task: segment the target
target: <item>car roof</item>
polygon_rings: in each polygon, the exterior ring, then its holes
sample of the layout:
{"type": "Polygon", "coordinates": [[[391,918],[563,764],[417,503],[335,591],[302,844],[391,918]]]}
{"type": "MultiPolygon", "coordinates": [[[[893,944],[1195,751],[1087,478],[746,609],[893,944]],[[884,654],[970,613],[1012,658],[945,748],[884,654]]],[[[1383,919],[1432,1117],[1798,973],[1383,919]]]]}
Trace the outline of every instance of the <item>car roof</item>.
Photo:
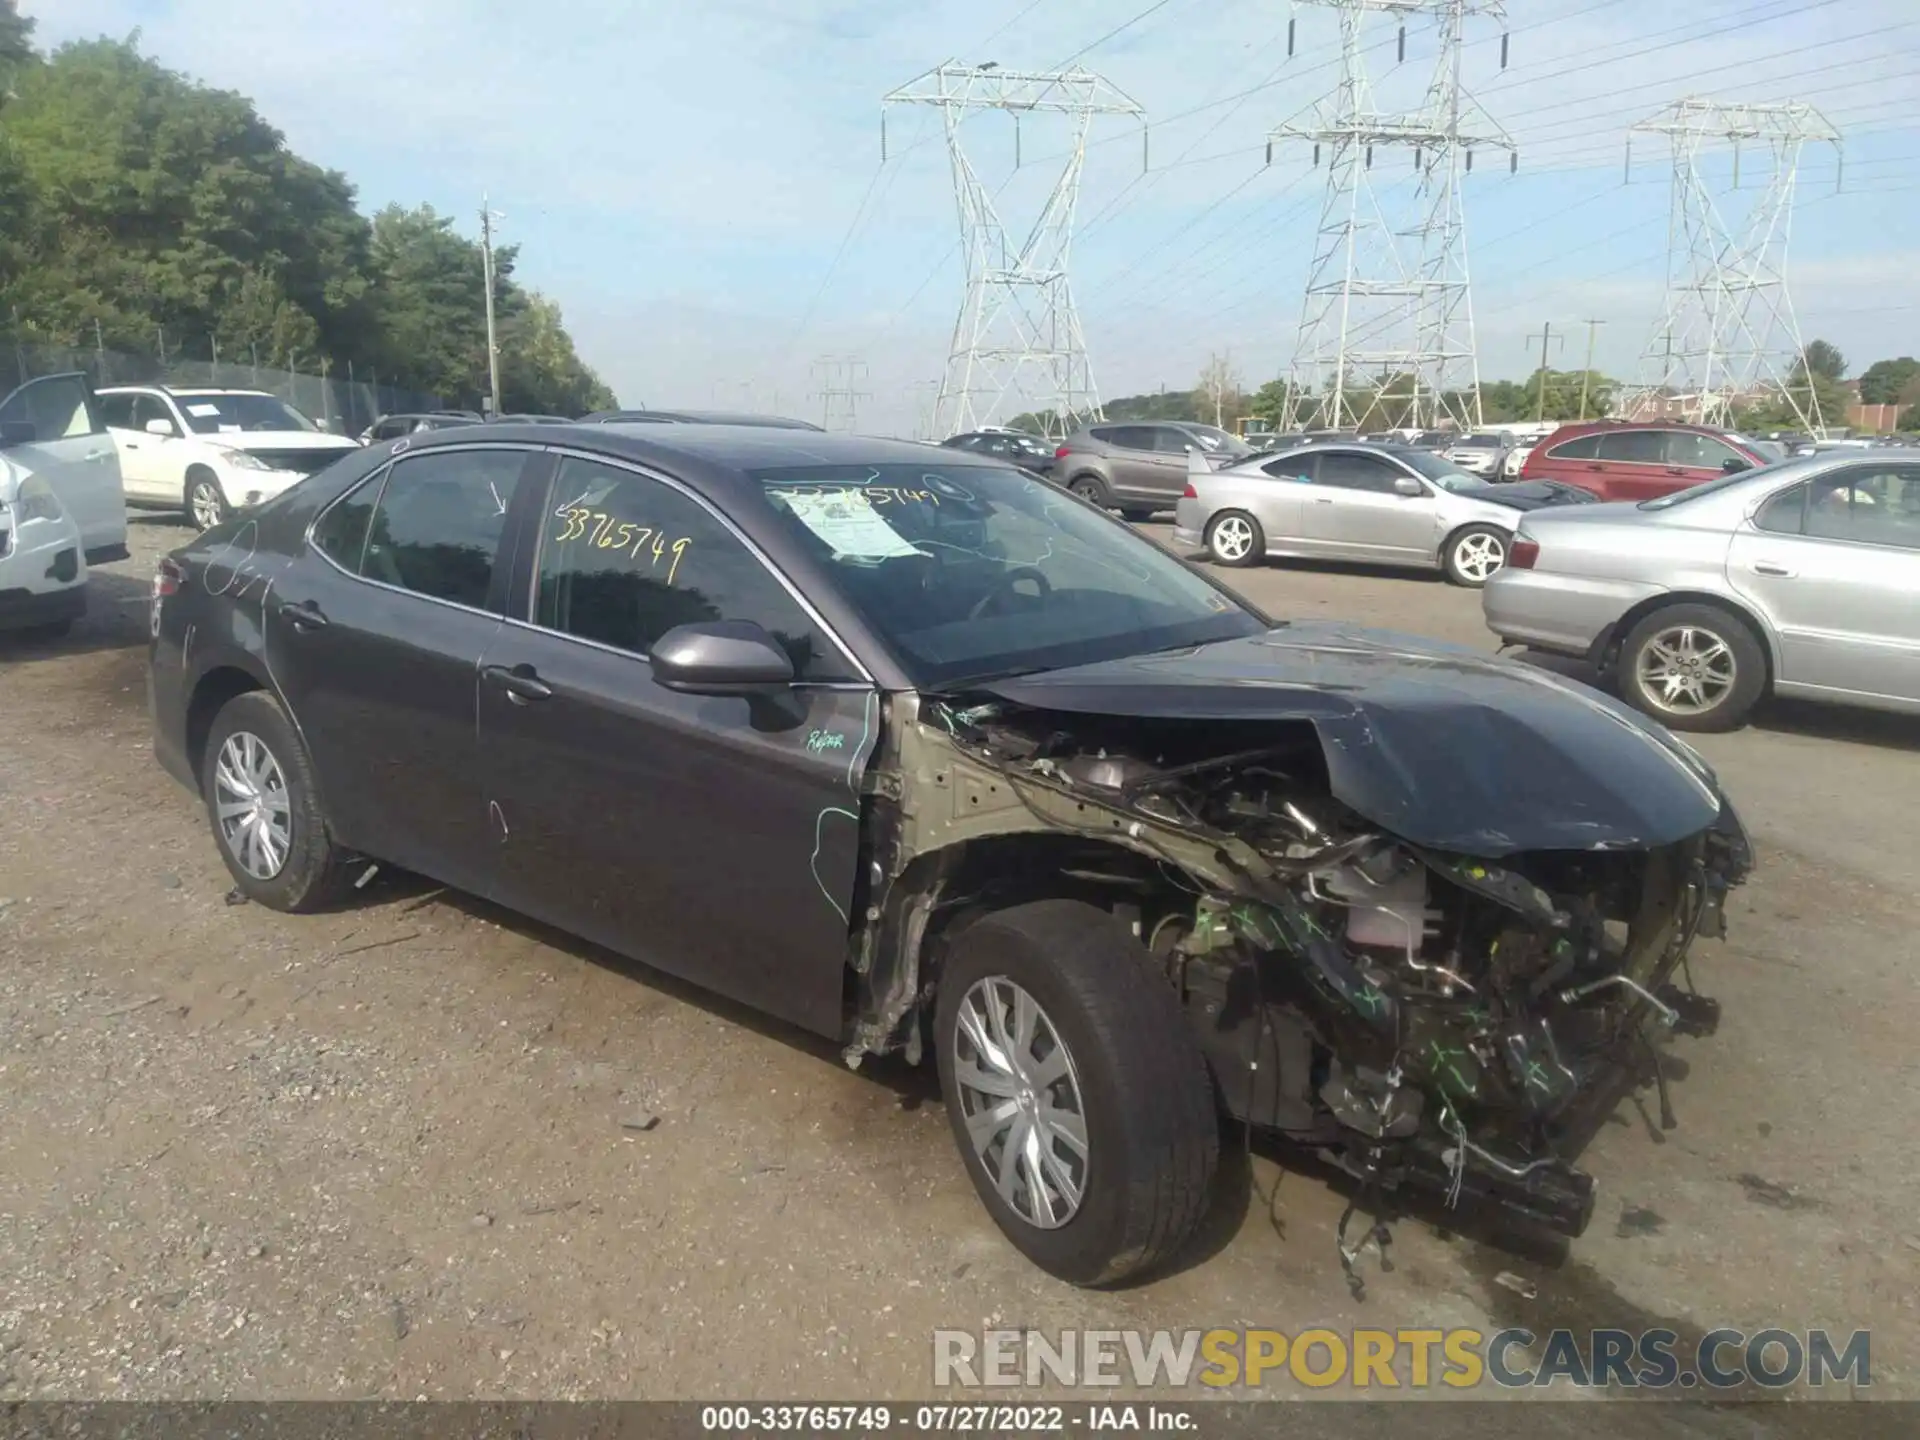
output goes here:
{"type": "Polygon", "coordinates": [[[736,426],[820,432],[821,428],[810,422],[784,417],[744,412],[700,410],[616,409],[593,412],[581,418],[584,423],[680,423],[736,426]]]}
{"type": "Polygon", "coordinates": [[[197,386],[177,387],[158,382],[150,382],[101,387],[96,388],[95,394],[155,392],[178,397],[217,395],[243,395],[276,398],[270,391],[241,387],[197,386]]]}
{"type": "Polygon", "coordinates": [[[1403,444],[1349,440],[1325,440],[1309,443],[1292,444],[1248,458],[1266,460],[1301,453],[1323,454],[1329,452],[1348,451],[1373,454],[1392,459],[1404,460],[1412,456],[1426,454],[1415,447],[1403,444]]]}

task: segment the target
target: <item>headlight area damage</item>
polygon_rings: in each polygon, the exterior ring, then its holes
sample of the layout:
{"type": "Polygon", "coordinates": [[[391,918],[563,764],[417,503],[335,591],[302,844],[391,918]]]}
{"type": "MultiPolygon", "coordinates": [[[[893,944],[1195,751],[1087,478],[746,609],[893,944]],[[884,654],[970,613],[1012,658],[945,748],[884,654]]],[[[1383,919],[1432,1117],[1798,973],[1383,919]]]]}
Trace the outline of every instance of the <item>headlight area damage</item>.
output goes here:
{"type": "MultiPolygon", "coordinates": [[[[1091,899],[1131,922],[1181,998],[1227,1108],[1236,1118],[1311,1145],[1361,1182],[1340,1227],[1342,1263],[1356,1287],[1347,1221],[1397,1188],[1423,1191],[1454,1204],[1465,1194],[1570,1236],[1582,1234],[1594,1207],[1594,1181],[1573,1163],[1626,1092],[1650,1080],[1658,1086],[1663,1126],[1674,1124],[1656,1042],[1663,1032],[1712,1033],[1719,1005],[1694,991],[1686,954],[1697,936],[1723,934],[1722,897],[1751,867],[1747,838],[1705,769],[1648,733],[1662,764],[1684,766],[1698,797],[1698,829],[1646,843],[1466,854],[1392,832],[1343,801],[1331,780],[1326,737],[1310,722],[1068,713],[976,697],[897,700],[875,780],[870,926],[857,938],[858,1026],[847,1058],[895,1048],[919,1057],[919,1015],[936,981],[943,936],[977,913],[1045,893],[1091,899]]],[[[1481,834],[1475,816],[1460,815],[1450,833],[1481,834]]]]}

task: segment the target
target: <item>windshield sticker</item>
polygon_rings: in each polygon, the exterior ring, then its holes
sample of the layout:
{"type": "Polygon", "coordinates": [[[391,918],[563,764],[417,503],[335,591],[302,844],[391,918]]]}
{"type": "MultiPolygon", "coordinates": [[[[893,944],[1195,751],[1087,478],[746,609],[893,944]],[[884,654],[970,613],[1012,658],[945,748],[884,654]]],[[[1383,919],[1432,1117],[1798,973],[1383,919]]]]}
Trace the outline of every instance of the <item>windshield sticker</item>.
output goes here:
{"type": "Polygon", "coordinates": [[[218,405],[203,403],[192,403],[185,406],[187,414],[196,418],[208,418],[217,417],[221,413],[218,405]]]}
{"type": "Polygon", "coordinates": [[[866,491],[850,489],[834,490],[770,491],[785,504],[796,518],[834,551],[836,558],[882,559],[921,553],[886,522],[866,491]]]}

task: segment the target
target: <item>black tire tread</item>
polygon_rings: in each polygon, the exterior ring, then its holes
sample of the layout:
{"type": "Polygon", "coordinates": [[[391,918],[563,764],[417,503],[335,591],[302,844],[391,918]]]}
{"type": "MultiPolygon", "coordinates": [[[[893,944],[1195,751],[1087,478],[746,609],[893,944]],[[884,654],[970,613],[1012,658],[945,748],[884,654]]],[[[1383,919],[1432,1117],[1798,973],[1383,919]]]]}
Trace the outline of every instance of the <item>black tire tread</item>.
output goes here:
{"type": "Polygon", "coordinates": [[[1153,956],[1120,920],[1079,900],[1053,899],[1022,904],[983,918],[963,933],[944,981],[961,981],[950,1002],[975,978],[964,958],[974,944],[990,942],[989,953],[1004,956],[1017,948],[1035,952],[1053,967],[1108,1052],[1125,1060],[1118,1070],[1120,1109],[1129,1116],[1127,1173],[1132,1192],[1122,1206],[1123,1228],[1098,1270],[1062,1277],[1092,1287],[1113,1285],[1162,1268],[1188,1243],[1208,1209],[1219,1152],[1219,1128],[1210,1073],[1175,993],[1153,956]]]}

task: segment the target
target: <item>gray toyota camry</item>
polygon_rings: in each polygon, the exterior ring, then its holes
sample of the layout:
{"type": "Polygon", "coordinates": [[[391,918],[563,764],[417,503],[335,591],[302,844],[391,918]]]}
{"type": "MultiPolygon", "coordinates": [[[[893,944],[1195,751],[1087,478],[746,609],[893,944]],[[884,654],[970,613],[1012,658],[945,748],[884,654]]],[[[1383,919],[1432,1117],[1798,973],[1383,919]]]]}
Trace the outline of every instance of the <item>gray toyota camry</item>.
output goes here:
{"type": "Polygon", "coordinates": [[[962,1164],[996,1223],[1038,1265],[1077,1284],[1109,1284],[1168,1263],[1206,1210],[1226,1115],[1333,1157],[1374,1211],[1397,1189],[1481,1202],[1576,1235],[1594,1206],[1580,1151],[1630,1088],[1665,1081],[1650,1040],[1713,1029],[1718,1008],[1685,978],[1688,947],[1721,931],[1722,899],[1751,863],[1745,833],[1709,769],[1661,729],[1596,694],[1519,665],[1406,637],[1269,618],[1091,505],[988,458],[887,441],[762,428],[609,424],[464,427],[367,447],[164,558],[153,581],[150,686],[157,757],[197,797],[241,897],[289,913],[345,902],[373,861],[421,872],[837,1040],[850,1065],[884,1054],[936,1065],[962,1164]]]}

